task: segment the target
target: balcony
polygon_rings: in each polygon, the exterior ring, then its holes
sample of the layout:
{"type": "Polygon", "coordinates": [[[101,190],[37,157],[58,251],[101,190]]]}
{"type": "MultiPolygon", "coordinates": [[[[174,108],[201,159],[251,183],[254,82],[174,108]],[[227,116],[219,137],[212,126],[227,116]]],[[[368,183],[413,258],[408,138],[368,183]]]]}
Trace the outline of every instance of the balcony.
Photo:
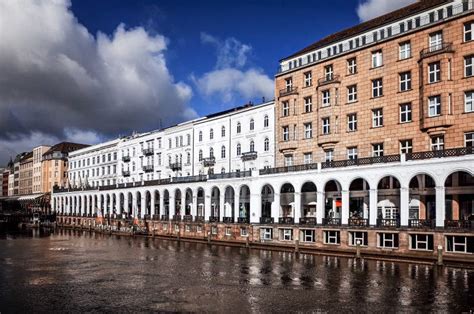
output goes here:
{"type": "Polygon", "coordinates": [[[160,220],[160,216],[155,214],[153,215],[152,216],[152,220],[160,220]]]}
{"type": "Polygon", "coordinates": [[[152,165],[144,165],[142,168],[144,172],[153,172],[154,168],[154,166],[152,165]]]}
{"type": "Polygon", "coordinates": [[[444,42],[442,43],[437,45],[433,45],[429,47],[423,49],[420,53],[420,59],[422,59],[443,53],[453,53],[454,51],[452,44],[453,43],[448,42],[444,42]]]}
{"type": "Polygon", "coordinates": [[[400,220],[398,219],[377,219],[377,227],[393,228],[397,228],[400,227],[400,220]]]}
{"type": "Polygon", "coordinates": [[[323,218],[322,223],[323,225],[328,226],[340,226],[341,224],[341,219],[339,218],[323,218]]]}
{"type": "Polygon", "coordinates": [[[445,228],[448,229],[467,229],[474,230],[474,221],[468,220],[445,220],[445,228]]]}
{"type": "MultiPolygon", "coordinates": [[[[260,217],[260,224],[273,224],[274,222],[274,218],[272,217],[260,217]]],[[[241,218],[240,216],[239,219],[241,218]]]]}
{"type": "Polygon", "coordinates": [[[281,89],[279,92],[279,97],[282,97],[294,94],[298,94],[297,89],[297,87],[286,87],[288,88],[281,89]]]}
{"type": "Polygon", "coordinates": [[[130,162],[131,158],[128,154],[127,156],[122,156],[122,161],[125,162],[130,162]]]}
{"type": "Polygon", "coordinates": [[[474,147],[460,147],[462,148],[457,148],[441,150],[432,151],[418,152],[410,153],[406,154],[406,160],[420,160],[436,158],[454,157],[474,154],[474,147]]]}
{"type": "Polygon", "coordinates": [[[292,217],[279,217],[278,222],[280,224],[294,224],[294,218],[292,217]]]}
{"type": "Polygon", "coordinates": [[[223,222],[226,223],[232,223],[234,222],[233,217],[223,217],[223,222]]]}
{"type": "Polygon", "coordinates": [[[211,167],[215,165],[215,159],[214,157],[211,157],[207,158],[203,158],[202,161],[204,167],[211,167]]]}
{"type": "Polygon", "coordinates": [[[152,147],[147,147],[149,148],[144,148],[142,149],[142,153],[146,156],[153,155],[154,151],[154,148],[152,147]]]}
{"type": "Polygon", "coordinates": [[[172,183],[183,183],[200,182],[207,181],[207,176],[205,175],[197,175],[195,176],[176,177],[171,179],[172,183]]]}
{"type": "Polygon", "coordinates": [[[317,139],[319,145],[323,147],[323,149],[328,148],[333,148],[335,144],[339,142],[341,138],[341,134],[339,133],[331,133],[329,134],[320,134],[317,139]]]}
{"type": "Polygon", "coordinates": [[[348,225],[354,227],[365,227],[369,225],[368,223],[368,219],[359,218],[355,218],[349,218],[348,225]]]}
{"type": "Polygon", "coordinates": [[[164,221],[168,221],[169,219],[169,215],[161,215],[161,220],[164,221]]]}
{"type": "Polygon", "coordinates": [[[219,217],[215,216],[210,216],[209,218],[209,222],[212,223],[220,222],[219,221],[219,217]]]}
{"type": "Polygon", "coordinates": [[[429,133],[430,133],[430,129],[434,129],[434,131],[438,131],[440,129],[450,127],[455,124],[456,120],[455,121],[455,116],[450,114],[440,114],[442,115],[432,117],[426,116],[422,117],[422,123],[421,128],[429,133]]]}
{"type": "Polygon", "coordinates": [[[130,175],[130,171],[128,170],[122,170],[122,176],[127,177],[131,176],[130,175]]]}
{"type": "Polygon", "coordinates": [[[316,217],[301,217],[299,221],[299,224],[302,225],[316,225],[317,223],[316,217]]]}
{"type": "Polygon", "coordinates": [[[409,219],[408,224],[410,228],[419,228],[423,229],[427,228],[430,229],[434,229],[435,227],[435,220],[419,219],[409,219]]]}
{"type": "Polygon", "coordinates": [[[318,87],[321,86],[327,85],[333,83],[339,83],[340,81],[340,75],[326,75],[325,77],[318,79],[318,87]]]}
{"type": "Polygon", "coordinates": [[[193,216],[191,215],[184,215],[183,217],[183,221],[186,222],[192,222],[193,218],[193,216]]]}
{"type": "Polygon", "coordinates": [[[172,220],[173,221],[181,221],[182,219],[181,215],[173,215],[172,220]]]}
{"type": "Polygon", "coordinates": [[[182,163],[178,162],[174,162],[176,163],[170,163],[169,168],[173,171],[181,171],[182,169],[182,163]]]}
{"type": "Polygon", "coordinates": [[[247,170],[249,171],[242,171],[225,173],[215,174],[209,174],[209,179],[211,180],[220,179],[239,178],[245,177],[249,177],[253,174],[251,174],[251,170],[247,170]]]}
{"type": "Polygon", "coordinates": [[[205,220],[204,216],[195,216],[195,222],[197,222],[204,223],[205,221],[205,220]]]}
{"type": "Polygon", "coordinates": [[[372,157],[352,159],[343,160],[335,161],[330,161],[322,163],[322,169],[331,168],[335,168],[352,166],[369,165],[374,164],[385,163],[400,162],[400,155],[385,155],[387,156],[372,157]]]}
{"type": "Polygon", "coordinates": [[[250,218],[244,217],[238,217],[237,222],[242,224],[246,223],[244,224],[248,224],[250,222],[249,219],[250,218]]]}
{"type": "Polygon", "coordinates": [[[255,151],[250,151],[252,152],[248,152],[242,153],[241,158],[243,162],[257,159],[257,152],[255,151]]]}

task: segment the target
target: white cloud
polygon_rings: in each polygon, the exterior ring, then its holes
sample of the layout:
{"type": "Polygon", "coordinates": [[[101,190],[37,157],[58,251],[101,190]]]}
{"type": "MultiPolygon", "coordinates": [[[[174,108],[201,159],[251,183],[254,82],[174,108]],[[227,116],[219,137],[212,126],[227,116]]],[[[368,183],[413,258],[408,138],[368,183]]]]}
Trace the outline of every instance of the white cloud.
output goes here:
{"type": "MultiPolygon", "coordinates": [[[[79,23],[70,10],[70,2],[66,0],[2,0],[0,5],[0,142],[9,143],[13,140],[24,141],[39,139],[37,134],[54,139],[74,138],[94,141],[95,136],[106,137],[128,133],[133,130],[144,131],[159,127],[159,119],[170,124],[196,117],[194,110],[187,105],[193,93],[189,85],[175,81],[167,66],[164,53],[168,44],[167,39],[161,35],[151,35],[143,27],[129,28],[120,24],[111,37],[100,32],[94,37],[84,26],[79,23]]],[[[4,153],[0,152],[0,164],[4,159],[4,153]]]]}
{"type": "Polygon", "coordinates": [[[264,97],[271,100],[274,96],[274,85],[273,80],[260,69],[248,65],[248,57],[252,50],[251,46],[242,43],[234,38],[228,38],[223,41],[207,33],[201,33],[201,42],[205,44],[211,44],[216,49],[216,62],[214,70],[205,73],[199,77],[192,75],[191,78],[200,93],[206,97],[212,97],[216,96],[221,101],[225,103],[232,103],[241,98],[248,100],[264,97]]]}
{"type": "Polygon", "coordinates": [[[417,1],[415,0],[365,0],[359,4],[357,8],[357,14],[361,22],[366,21],[392,11],[404,7],[417,1]]]}

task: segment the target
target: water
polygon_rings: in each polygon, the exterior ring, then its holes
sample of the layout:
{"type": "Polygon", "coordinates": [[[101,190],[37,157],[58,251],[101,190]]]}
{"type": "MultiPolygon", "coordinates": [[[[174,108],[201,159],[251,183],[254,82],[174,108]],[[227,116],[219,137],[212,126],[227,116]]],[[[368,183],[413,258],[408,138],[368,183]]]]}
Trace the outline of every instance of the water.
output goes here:
{"type": "Polygon", "coordinates": [[[289,253],[263,251],[144,238],[134,238],[85,233],[74,231],[60,231],[54,234],[40,234],[36,231],[27,235],[5,236],[0,239],[0,312],[72,312],[181,311],[234,312],[264,312],[327,311],[331,312],[366,311],[374,312],[423,311],[461,312],[474,309],[474,270],[448,268],[442,269],[424,265],[370,261],[356,261],[346,258],[305,255],[296,256],[289,253]]]}

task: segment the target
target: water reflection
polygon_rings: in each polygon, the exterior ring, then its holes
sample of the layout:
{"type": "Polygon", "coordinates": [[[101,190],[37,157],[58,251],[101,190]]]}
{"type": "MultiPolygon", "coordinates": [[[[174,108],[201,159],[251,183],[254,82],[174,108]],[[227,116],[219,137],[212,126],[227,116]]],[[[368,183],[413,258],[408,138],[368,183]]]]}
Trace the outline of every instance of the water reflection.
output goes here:
{"type": "Polygon", "coordinates": [[[351,259],[346,258],[266,251],[146,238],[133,238],[63,230],[51,235],[37,229],[29,233],[3,236],[0,245],[0,312],[101,311],[180,311],[249,312],[328,311],[334,312],[361,311],[379,312],[408,311],[445,311],[452,312],[468,311],[474,307],[474,270],[439,268],[425,265],[351,259]]]}

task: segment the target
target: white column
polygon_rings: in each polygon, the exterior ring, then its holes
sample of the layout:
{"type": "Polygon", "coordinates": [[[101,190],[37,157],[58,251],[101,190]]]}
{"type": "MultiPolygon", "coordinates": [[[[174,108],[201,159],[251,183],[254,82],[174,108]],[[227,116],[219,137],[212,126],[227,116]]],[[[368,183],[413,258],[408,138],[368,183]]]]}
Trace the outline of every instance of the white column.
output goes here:
{"type": "Polygon", "coordinates": [[[261,195],[259,192],[258,194],[250,193],[250,223],[257,223],[260,221],[261,213],[261,195]]]}
{"type": "Polygon", "coordinates": [[[164,215],[165,213],[164,197],[164,193],[162,190],[159,194],[160,198],[159,197],[159,202],[160,206],[159,211],[160,218],[161,220],[161,215],[164,215]]]}
{"type": "Polygon", "coordinates": [[[209,219],[211,212],[211,195],[208,193],[206,193],[204,199],[205,208],[204,211],[204,217],[205,221],[209,220],[209,219]]]}
{"type": "Polygon", "coordinates": [[[169,200],[169,219],[171,220],[175,214],[175,202],[174,197],[170,196],[172,195],[170,193],[169,200]]]}
{"type": "Polygon", "coordinates": [[[295,192],[294,195],[295,199],[294,200],[295,211],[294,212],[294,220],[295,224],[298,224],[301,217],[301,210],[302,212],[301,205],[301,193],[299,192],[295,192]]]}
{"type": "Polygon", "coordinates": [[[225,191],[224,189],[224,193],[220,192],[219,203],[219,212],[220,220],[223,221],[223,217],[225,216],[225,212],[224,208],[225,204],[225,191]]]}
{"type": "Polygon", "coordinates": [[[152,218],[155,213],[155,202],[156,202],[155,198],[155,194],[154,190],[151,194],[150,205],[150,218],[152,218]]]}
{"type": "Polygon", "coordinates": [[[234,195],[234,221],[237,222],[239,215],[240,206],[239,205],[240,197],[239,192],[236,192],[234,195]]]}
{"type": "Polygon", "coordinates": [[[280,194],[278,193],[274,193],[274,200],[271,205],[271,215],[274,220],[275,223],[279,223],[278,222],[280,215],[281,206],[280,205],[280,194]]]}
{"type": "Polygon", "coordinates": [[[409,189],[406,187],[401,187],[400,190],[400,225],[403,226],[408,226],[409,214],[409,189]]]}
{"type": "Polygon", "coordinates": [[[341,192],[342,204],[341,223],[343,225],[348,225],[349,217],[349,191],[347,190],[342,190],[341,192]]]}
{"type": "Polygon", "coordinates": [[[369,223],[371,226],[375,226],[377,222],[377,210],[378,194],[378,190],[376,189],[370,189],[369,194],[369,223]]]}
{"type": "Polygon", "coordinates": [[[436,206],[436,227],[444,227],[445,213],[445,187],[443,186],[436,186],[436,200],[435,198],[436,206]]]}
{"type": "MultiPolygon", "coordinates": [[[[124,195],[124,213],[125,211],[128,215],[129,200],[128,193],[127,191],[124,195]]],[[[122,213],[123,215],[123,212],[122,213]]]]}
{"type": "Polygon", "coordinates": [[[132,193],[133,202],[132,205],[133,206],[132,211],[132,215],[133,217],[137,217],[138,211],[138,204],[136,192],[132,193]]]}
{"type": "Polygon", "coordinates": [[[317,224],[322,224],[322,223],[324,216],[324,201],[325,195],[323,191],[317,191],[317,208],[316,212],[317,224]]]}
{"type": "Polygon", "coordinates": [[[181,214],[182,216],[186,215],[186,191],[185,189],[184,193],[181,194],[181,214]]]}
{"type": "Polygon", "coordinates": [[[141,216],[140,218],[144,219],[146,212],[146,205],[147,207],[146,200],[146,192],[142,193],[141,194],[141,216]]]}
{"type": "Polygon", "coordinates": [[[193,217],[197,216],[197,190],[193,191],[192,199],[191,210],[191,214],[193,217]]]}

